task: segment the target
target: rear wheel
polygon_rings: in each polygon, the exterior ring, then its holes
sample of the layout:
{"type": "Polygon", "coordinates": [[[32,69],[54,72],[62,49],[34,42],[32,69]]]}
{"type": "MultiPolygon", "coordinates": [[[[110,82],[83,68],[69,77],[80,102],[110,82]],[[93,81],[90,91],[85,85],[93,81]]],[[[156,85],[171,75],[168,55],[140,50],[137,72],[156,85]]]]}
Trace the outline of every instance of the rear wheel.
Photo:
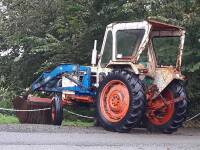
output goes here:
{"type": "Polygon", "coordinates": [[[107,76],[106,76],[100,84],[97,96],[97,116],[100,124],[106,129],[112,131],[123,132],[127,132],[133,127],[137,125],[140,121],[143,115],[144,105],[144,98],[145,100],[144,91],[141,81],[139,79],[136,75],[128,71],[124,70],[116,70],[112,72],[107,76]]]}
{"type": "Polygon", "coordinates": [[[59,127],[62,123],[63,117],[63,113],[62,102],[59,96],[57,95],[56,94],[53,98],[52,104],[51,111],[52,124],[55,125],[59,125],[59,127]]]}
{"type": "Polygon", "coordinates": [[[182,82],[176,80],[171,83],[157,98],[152,100],[148,100],[147,107],[146,119],[147,121],[147,127],[150,131],[159,129],[158,130],[164,133],[172,133],[176,131],[180,127],[181,127],[186,117],[187,102],[187,98],[185,90],[182,82]]]}

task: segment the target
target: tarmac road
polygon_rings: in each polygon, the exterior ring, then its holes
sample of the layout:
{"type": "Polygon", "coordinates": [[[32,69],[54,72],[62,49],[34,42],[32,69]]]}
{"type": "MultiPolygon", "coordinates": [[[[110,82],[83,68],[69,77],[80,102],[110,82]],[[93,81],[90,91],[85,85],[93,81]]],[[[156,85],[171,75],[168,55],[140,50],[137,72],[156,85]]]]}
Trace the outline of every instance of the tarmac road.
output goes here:
{"type": "Polygon", "coordinates": [[[45,150],[96,150],[110,150],[114,149],[127,150],[177,150],[200,150],[200,129],[181,129],[177,132],[175,134],[169,135],[154,133],[149,133],[144,129],[135,129],[128,133],[115,133],[106,131],[100,127],[91,127],[87,128],[75,127],[59,127],[48,125],[0,125],[0,150],[36,150],[40,149],[45,150]]]}

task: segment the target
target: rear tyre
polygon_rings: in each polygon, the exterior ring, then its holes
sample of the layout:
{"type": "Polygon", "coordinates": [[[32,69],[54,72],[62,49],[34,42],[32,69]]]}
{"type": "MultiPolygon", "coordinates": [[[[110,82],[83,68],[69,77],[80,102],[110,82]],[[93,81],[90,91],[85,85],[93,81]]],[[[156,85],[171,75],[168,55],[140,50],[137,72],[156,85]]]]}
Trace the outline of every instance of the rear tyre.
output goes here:
{"type": "Polygon", "coordinates": [[[56,94],[53,98],[52,102],[51,113],[52,124],[55,125],[61,126],[60,125],[62,124],[63,116],[63,111],[61,98],[57,95],[56,94]]]}
{"type": "Polygon", "coordinates": [[[163,108],[164,111],[157,111],[155,112],[155,116],[153,117],[152,118],[147,116],[146,118],[147,122],[147,129],[151,131],[156,131],[158,130],[164,133],[169,134],[173,133],[173,132],[177,131],[178,128],[181,127],[183,122],[185,121],[187,108],[187,98],[185,89],[182,81],[175,80],[161,93],[163,97],[161,98],[156,98],[157,101],[164,98],[165,101],[171,101],[180,100],[180,101],[172,103],[163,108]]]}
{"type": "Polygon", "coordinates": [[[140,121],[143,115],[144,111],[144,104],[145,98],[144,91],[141,80],[134,74],[126,70],[114,70],[114,71],[108,74],[103,80],[100,84],[97,95],[97,118],[100,124],[101,125],[107,130],[112,131],[123,132],[127,132],[133,127],[137,125],[140,121]]]}

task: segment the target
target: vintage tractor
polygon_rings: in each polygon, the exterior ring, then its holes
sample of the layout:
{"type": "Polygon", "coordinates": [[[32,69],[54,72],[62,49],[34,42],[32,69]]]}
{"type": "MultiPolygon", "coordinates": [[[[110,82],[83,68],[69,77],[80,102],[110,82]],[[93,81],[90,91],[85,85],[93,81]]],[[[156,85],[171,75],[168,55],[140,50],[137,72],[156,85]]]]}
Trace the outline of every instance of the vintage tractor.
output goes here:
{"type": "Polygon", "coordinates": [[[185,76],[181,74],[181,67],[184,41],[185,37],[185,32],[183,28],[176,26],[152,20],[138,22],[118,22],[109,24],[106,29],[101,51],[97,59],[96,40],[92,54],[92,66],[84,66],[72,64],[61,64],[50,71],[44,72],[31,86],[27,94],[16,98],[13,103],[15,108],[22,109],[44,108],[50,106],[52,110],[41,112],[17,112],[17,116],[22,123],[51,123],[55,125],[61,125],[63,118],[63,107],[66,105],[71,105],[75,102],[92,103],[96,106],[96,117],[100,125],[106,129],[112,131],[123,132],[127,132],[134,127],[138,127],[141,123],[149,129],[156,129],[164,133],[172,133],[181,127],[186,117],[187,99],[186,93],[184,85],[185,76]],[[167,44],[171,46],[170,39],[176,38],[178,42],[176,49],[177,53],[172,54],[172,60],[168,61],[166,66],[165,60],[169,60],[168,55],[172,49],[165,52],[166,55],[161,62],[155,45],[159,45],[167,44]],[[41,98],[30,95],[29,92],[40,92],[50,93],[48,98],[41,98]],[[167,38],[167,42],[162,41],[163,38],[167,38]],[[172,62],[173,59],[176,63],[172,62]]]}

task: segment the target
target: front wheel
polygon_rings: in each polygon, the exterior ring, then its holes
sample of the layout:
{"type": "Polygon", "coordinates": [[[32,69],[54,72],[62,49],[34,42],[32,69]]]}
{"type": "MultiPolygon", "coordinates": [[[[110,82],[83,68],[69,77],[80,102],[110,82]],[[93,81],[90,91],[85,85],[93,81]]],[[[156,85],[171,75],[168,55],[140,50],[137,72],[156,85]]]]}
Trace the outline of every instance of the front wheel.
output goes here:
{"type": "Polygon", "coordinates": [[[157,130],[157,129],[164,133],[168,133],[169,134],[175,132],[180,127],[181,127],[186,117],[187,102],[187,98],[185,89],[182,82],[177,80],[175,80],[156,98],[152,100],[147,100],[147,110],[146,114],[147,128],[150,130],[157,130]]]}
{"type": "Polygon", "coordinates": [[[106,129],[112,131],[123,132],[127,132],[133,127],[137,125],[140,121],[143,115],[145,98],[144,91],[142,84],[142,83],[138,77],[134,74],[128,71],[124,70],[115,70],[107,75],[100,84],[99,89],[97,95],[97,116],[100,124],[106,129]]]}
{"type": "Polygon", "coordinates": [[[62,123],[63,117],[63,111],[61,98],[57,95],[56,94],[53,98],[52,103],[51,112],[52,124],[54,125],[58,125],[59,127],[62,123]]]}

